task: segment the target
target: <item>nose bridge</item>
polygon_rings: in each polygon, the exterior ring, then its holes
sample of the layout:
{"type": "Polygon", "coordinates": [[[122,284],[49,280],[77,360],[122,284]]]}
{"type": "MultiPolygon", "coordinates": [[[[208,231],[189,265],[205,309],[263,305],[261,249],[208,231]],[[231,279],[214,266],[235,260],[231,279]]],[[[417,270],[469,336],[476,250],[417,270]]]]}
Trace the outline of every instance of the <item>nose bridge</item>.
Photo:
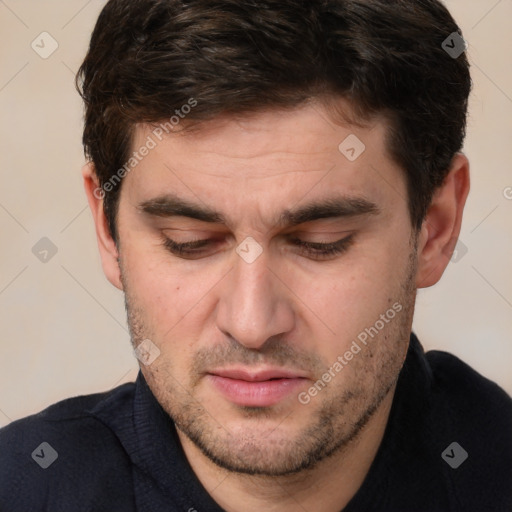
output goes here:
{"type": "MultiPolygon", "coordinates": [[[[235,267],[229,275],[227,285],[220,298],[219,312],[217,321],[220,329],[246,347],[255,349],[259,348],[271,337],[285,332],[293,326],[293,316],[277,278],[269,267],[269,259],[265,251],[252,261],[243,257],[244,253],[240,252],[235,261],[235,267]]],[[[242,251],[248,248],[242,243],[237,251],[242,251]]]]}

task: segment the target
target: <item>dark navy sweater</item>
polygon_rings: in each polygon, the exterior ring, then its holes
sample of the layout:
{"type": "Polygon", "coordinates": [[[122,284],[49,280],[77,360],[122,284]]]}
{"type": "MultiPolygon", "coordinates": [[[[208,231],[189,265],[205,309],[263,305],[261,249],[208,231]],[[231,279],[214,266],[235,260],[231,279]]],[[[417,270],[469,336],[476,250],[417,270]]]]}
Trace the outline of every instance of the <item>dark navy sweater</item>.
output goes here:
{"type": "MultiPolygon", "coordinates": [[[[0,430],[0,512],[219,512],[223,511],[207,493],[194,474],[183,452],[173,423],[154,398],[140,372],[136,383],[125,384],[105,393],[73,398],[55,404],[40,413],[14,422],[0,430]]],[[[343,512],[385,511],[389,512],[485,511],[512,512],[512,400],[504,391],[452,355],[438,351],[425,352],[413,333],[406,360],[399,377],[393,404],[383,440],[365,481],[343,512]]]]}

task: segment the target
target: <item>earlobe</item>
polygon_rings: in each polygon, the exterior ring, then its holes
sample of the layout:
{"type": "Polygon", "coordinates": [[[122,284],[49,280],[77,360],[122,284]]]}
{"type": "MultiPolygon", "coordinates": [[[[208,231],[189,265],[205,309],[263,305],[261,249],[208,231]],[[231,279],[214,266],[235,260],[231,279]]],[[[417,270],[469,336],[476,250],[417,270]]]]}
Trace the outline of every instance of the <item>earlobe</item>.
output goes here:
{"type": "Polygon", "coordinates": [[[92,163],[88,163],[83,167],[82,172],[85,190],[95,225],[98,246],[102,262],[103,270],[109,282],[119,289],[123,289],[119,264],[119,256],[118,249],[114,240],[111,235],[107,220],[104,212],[103,199],[105,194],[99,185],[99,181],[92,163]]]}
{"type": "Polygon", "coordinates": [[[470,186],[469,163],[465,155],[458,153],[453,159],[449,172],[442,185],[436,191],[422,226],[418,242],[418,269],[416,282],[417,288],[425,288],[436,284],[443,274],[450,260],[460,233],[463,212],[470,186]]]}

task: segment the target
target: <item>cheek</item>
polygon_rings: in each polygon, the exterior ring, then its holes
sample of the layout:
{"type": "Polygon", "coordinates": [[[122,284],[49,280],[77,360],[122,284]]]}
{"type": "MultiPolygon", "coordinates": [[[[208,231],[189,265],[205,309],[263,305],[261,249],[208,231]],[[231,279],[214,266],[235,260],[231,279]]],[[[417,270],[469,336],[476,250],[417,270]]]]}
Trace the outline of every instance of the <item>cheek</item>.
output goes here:
{"type": "Polygon", "coordinates": [[[180,360],[184,367],[183,360],[192,356],[197,348],[197,341],[208,322],[208,316],[211,312],[211,299],[215,286],[224,273],[212,267],[198,267],[175,260],[153,241],[144,246],[140,239],[128,246],[129,250],[123,255],[123,270],[126,275],[131,304],[142,311],[147,334],[157,342],[168,365],[172,361],[180,360]]]}
{"type": "Polygon", "coordinates": [[[187,281],[186,274],[179,273],[173,268],[172,263],[161,247],[157,246],[154,241],[144,243],[142,238],[129,240],[124,245],[121,252],[123,272],[130,301],[133,306],[143,311],[146,323],[156,337],[161,337],[186,313],[182,310],[187,302],[187,291],[191,289],[187,281]]]}
{"type": "Polygon", "coordinates": [[[374,325],[377,320],[391,308],[394,303],[404,300],[402,286],[406,278],[408,267],[408,246],[398,251],[396,243],[380,248],[376,248],[365,255],[359,255],[345,259],[338,265],[331,265],[327,271],[317,273],[314,279],[296,276],[293,280],[294,284],[293,290],[301,300],[303,313],[307,318],[311,318],[309,324],[314,333],[313,337],[316,351],[331,359],[346,350],[362,331],[374,325]]]}

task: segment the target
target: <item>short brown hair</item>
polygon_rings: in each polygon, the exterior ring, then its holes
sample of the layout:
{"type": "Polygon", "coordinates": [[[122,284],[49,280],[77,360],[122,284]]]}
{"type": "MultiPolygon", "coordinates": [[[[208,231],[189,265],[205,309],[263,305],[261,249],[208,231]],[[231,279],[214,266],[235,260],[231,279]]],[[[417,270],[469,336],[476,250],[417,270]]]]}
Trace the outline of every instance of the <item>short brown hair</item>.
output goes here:
{"type": "MultiPolygon", "coordinates": [[[[279,108],[294,108],[318,97],[343,97],[351,102],[361,120],[384,114],[389,122],[388,150],[406,173],[411,221],[416,228],[420,227],[436,188],[442,184],[454,155],[461,149],[465,135],[468,98],[472,86],[465,52],[456,58],[442,49],[443,42],[451,35],[461,32],[447,9],[436,0],[110,0],[102,10],[92,35],[89,50],[77,76],[77,85],[86,105],[83,141],[86,155],[94,164],[102,188],[130,157],[133,129],[137,123],[155,123],[168,119],[193,97],[197,105],[187,116],[187,122],[203,122],[225,114],[243,115],[250,112],[279,108]]],[[[104,206],[112,236],[116,239],[116,212],[121,187],[121,183],[104,194],[104,206]]]]}

